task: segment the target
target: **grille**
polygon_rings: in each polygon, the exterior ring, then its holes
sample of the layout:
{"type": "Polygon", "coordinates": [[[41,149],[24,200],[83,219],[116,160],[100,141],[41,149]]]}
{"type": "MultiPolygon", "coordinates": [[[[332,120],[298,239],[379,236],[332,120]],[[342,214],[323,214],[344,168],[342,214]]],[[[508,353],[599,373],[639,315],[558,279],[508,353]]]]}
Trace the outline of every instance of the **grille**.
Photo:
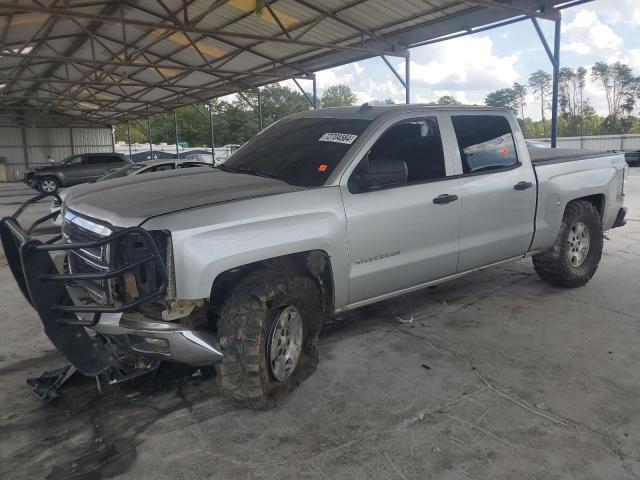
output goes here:
{"type": "MultiPolygon", "coordinates": [[[[102,273],[109,270],[109,245],[104,246],[84,249],[70,250],[67,258],[68,266],[70,273],[102,273]]],[[[67,243],[81,243],[94,241],[100,239],[102,236],[82,227],[76,223],[78,217],[66,211],[62,229],[63,235],[67,243]]],[[[103,304],[109,304],[109,289],[108,280],[78,280],[77,284],[85,289],[94,301],[103,304]]],[[[91,228],[92,222],[83,218],[82,224],[87,227],[91,228]]]]}

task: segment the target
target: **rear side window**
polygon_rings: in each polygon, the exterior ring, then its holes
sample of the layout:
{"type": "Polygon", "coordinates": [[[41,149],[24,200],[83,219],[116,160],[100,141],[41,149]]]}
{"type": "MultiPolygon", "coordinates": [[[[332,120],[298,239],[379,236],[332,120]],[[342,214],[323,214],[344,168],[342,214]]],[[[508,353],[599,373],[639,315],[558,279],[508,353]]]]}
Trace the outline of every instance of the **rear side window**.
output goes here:
{"type": "Polygon", "coordinates": [[[202,163],[196,162],[183,162],[178,164],[178,168],[184,169],[185,168],[190,168],[206,166],[202,163]]]}
{"type": "MultiPolygon", "coordinates": [[[[154,167],[148,170],[150,172],[157,172],[169,170],[173,170],[174,168],[174,164],[172,163],[168,163],[166,164],[162,164],[154,167]]],[[[146,173],[148,172],[143,172],[146,173]]]]}
{"type": "Polygon", "coordinates": [[[98,155],[92,155],[86,157],[88,161],[87,163],[91,165],[99,165],[104,164],[109,162],[108,157],[106,157],[98,155]]]}
{"type": "Polygon", "coordinates": [[[461,115],[451,117],[457,139],[464,173],[478,173],[511,168],[519,164],[512,131],[506,118],[498,115],[461,115]]]}

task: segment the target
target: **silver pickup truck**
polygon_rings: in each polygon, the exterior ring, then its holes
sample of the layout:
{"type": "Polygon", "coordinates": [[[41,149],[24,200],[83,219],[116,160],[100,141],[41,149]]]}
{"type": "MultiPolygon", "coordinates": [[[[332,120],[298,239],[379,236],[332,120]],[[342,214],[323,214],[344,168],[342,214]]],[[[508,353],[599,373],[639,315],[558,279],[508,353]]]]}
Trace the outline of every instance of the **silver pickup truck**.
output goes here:
{"type": "Polygon", "coordinates": [[[13,216],[2,220],[0,231],[7,258],[22,291],[38,312],[53,343],[81,373],[118,382],[156,368],[161,360],[172,360],[196,366],[216,364],[218,383],[224,393],[253,405],[269,405],[294,388],[315,369],[318,361],[318,336],[325,317],[458,277],[480,268],[531,256],[535,270],[543,280],[559,287],[578,287],[588,282],[598,268],[603,246],[603,231],[625,225],[624,190],[626,165],[623,154],[549,149],[528,149],[515,117],[508,111],[496,108],[410,105],[377,107],[359,106],[304,112],[287,117],[258,134],[217,169],[196,169],[112,180],[70,188],[63,204],[62,238],[40,243],[13,216]]]}

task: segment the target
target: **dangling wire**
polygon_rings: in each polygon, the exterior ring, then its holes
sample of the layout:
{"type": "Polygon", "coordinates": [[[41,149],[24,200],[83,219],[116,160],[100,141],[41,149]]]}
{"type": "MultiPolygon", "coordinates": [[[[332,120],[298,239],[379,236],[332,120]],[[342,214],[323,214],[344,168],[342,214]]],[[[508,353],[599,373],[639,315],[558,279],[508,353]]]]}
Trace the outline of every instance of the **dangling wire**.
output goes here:
{"type": "Polygon", "coordinates": [[[261,15],[263,10],[266,6],[266,0],[255,0],[255,14],[257,15],[261,15]]]}

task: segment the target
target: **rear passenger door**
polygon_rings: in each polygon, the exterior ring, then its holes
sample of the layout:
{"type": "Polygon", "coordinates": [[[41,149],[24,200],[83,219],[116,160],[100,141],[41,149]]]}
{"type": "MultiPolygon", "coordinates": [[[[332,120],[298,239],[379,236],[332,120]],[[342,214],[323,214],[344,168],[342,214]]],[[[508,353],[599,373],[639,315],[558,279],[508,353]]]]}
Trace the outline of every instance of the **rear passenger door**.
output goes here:
{"type": "Polygon", "coordinates": [[[462,272],[520,256],[528,251],[533,235],[536,200],[536,178],[530,162],[523,164],[520,160],[518,153],[526,148],[521,134],[515,137],[512,132],[517,130],[512,117],[494,113],[479,112],[471,114],[452,114],[450,118],[457,143],[455,154],[455,169],[460,182],[461,206],[460,255],[458,271],[462,272]]]}
{"type": "Polygon", "coordinates": [[[105,170],[105,174],[116,169],[124,167],[127,163],[120,155],[112,154],[104,154],[104,160],[105,164],[104,166],[105,170]]]}
{"type": "Polygon", "coordinates": [[[65,185],[74,185],[86,181],[86,172],[89,167],[87,157],[82,155],[76,155],[72,160],[66,163],[63,168],[64,175],[66,179],[65,185]]]}
{"type": "Polygon", "coordinates": [[[349,304],[355,305],[455,273],[458,259],[458,239],[460,224],[460,206],[458,180],[454,176],[451,147],[443,146],[440,131],[440,116],[431,114],[420,118],[413,117],[388,121],[364,148],[364,153],[353,170],[347,170],[348,182],[340,186],[346,213],[350,275],[349,304]],[[408,165],[408,178],[405,184],[374,190],[361,191],[353,180],[364,161],[372,164],[381,159],[400,159],[408,165]]]}
{"type": "Polygon", "coordinates": [[[112,156],[101,154],[88,154],[86,157],[87,168],[85,178],[86,181],[95,180],[107,174],[109,171],[118,167],[119,166],[112,162],[112,156]]]}

